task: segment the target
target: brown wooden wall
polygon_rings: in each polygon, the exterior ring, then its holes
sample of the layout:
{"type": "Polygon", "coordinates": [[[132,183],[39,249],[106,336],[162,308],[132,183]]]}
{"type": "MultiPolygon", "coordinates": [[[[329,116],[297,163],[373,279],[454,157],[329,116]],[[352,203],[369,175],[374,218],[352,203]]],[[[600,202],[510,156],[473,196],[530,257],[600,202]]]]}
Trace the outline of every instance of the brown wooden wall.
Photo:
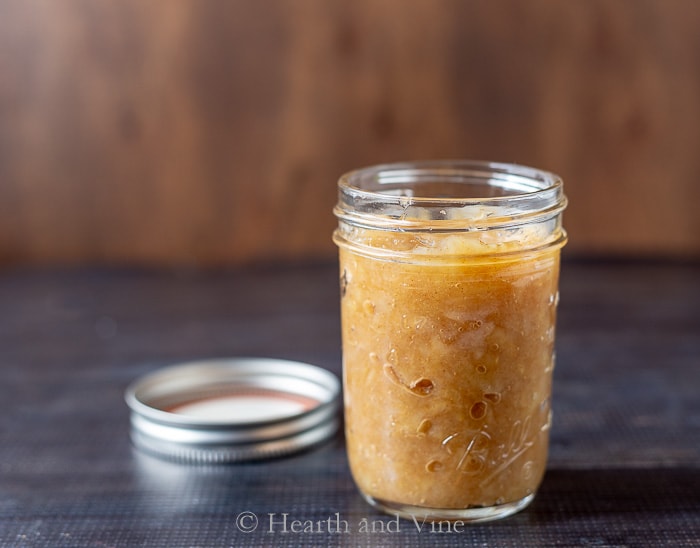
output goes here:
{"type": "Polygon", "coordinates": [[[556,171],[564,177],[571,204],[564,218],[571,237],[568,253],[700,257],[700,1],[677,0],[0,0],[0,264],[124,263],[129,264],[219,264],[335,256],[329,235],[335,223],[331,213],[338,174],[352,168],[387,161],[435,158],[473,158],[520,162],[556,171]]]}

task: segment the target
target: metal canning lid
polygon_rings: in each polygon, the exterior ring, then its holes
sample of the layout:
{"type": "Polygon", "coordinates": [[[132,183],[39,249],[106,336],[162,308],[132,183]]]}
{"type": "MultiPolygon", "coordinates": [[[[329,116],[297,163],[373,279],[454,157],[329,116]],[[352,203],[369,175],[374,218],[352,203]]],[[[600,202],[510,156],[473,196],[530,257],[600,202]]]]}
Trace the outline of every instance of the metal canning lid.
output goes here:
{"type": "Polygon", "coordinates": [[[167,367],[138,379],[126,389],[125,399],[131,410],[131,438],[138,448],[162,457],[193,463],[222,463],[254,460],[284,455],[298,451],[324,441],[338,431],[339,421],[340,382],[332,372],[308,364],[278,359],[256,358],[233,358],[196,361],[167,367]]]}

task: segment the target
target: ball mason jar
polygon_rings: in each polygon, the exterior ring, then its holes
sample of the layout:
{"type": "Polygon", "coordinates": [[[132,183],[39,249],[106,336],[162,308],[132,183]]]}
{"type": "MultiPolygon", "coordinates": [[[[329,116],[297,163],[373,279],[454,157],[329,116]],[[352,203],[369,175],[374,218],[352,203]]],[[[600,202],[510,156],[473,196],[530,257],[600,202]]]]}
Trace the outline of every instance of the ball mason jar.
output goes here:
{"type": "Polygon", "coordinates": [[[351,172],[339,178],[334,241],[339,246],[345,426],[348,458],[353,477],[364,499],[380,510],[410,519],[482,521],[500,518],[519,511],[533,500],[545,470],[551,421],[550,405],[560,253],[567,237],[561,222],[566,203],[561,178],[551,173],[519,165],[470,161],[436,161],[375,166],[351,172]]]}

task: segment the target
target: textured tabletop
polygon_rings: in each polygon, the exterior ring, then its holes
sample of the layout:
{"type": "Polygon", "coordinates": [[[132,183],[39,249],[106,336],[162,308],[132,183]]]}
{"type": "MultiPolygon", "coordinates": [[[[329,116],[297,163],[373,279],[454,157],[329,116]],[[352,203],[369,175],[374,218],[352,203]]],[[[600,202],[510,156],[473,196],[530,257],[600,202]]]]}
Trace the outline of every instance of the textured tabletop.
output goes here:
{"type": "Polygon", "coordinates": [[[129,440],[129,413],[122,396],[126,386],[137,377],[171,363],[207,357],[266,356],[301,360],[341,373],[337,269],[332,264],[210,273],[107,270],[51,271],[4,271],[0,280],[0,547],[257,546],[700,546],[700,265],[569,262],[563,263],[553,404],[554,416],[548,471],[535,501],[524,512],[501,521],[448,530],[380,515],[360,500],[348,470],[342,434],[322,446],[291,457],[256,463],[206,467],[186,466],[159,460],[134,450],[129,440]]]}

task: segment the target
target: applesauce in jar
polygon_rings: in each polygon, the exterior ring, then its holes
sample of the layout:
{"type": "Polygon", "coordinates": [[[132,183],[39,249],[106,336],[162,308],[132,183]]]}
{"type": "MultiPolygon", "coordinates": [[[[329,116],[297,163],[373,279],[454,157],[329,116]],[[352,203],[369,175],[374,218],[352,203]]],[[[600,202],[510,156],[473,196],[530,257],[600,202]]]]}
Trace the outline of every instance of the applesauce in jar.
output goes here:
{"type": "Polygon", "coordinates": [[[349,173],[339,180],[338,227],[334,235],[340,254],[344,398],[347,451],[354,480],[367,502],[385,511],[407,517],[477,521],[500,518],[522,509],[532,500],[545,472],[551,417],[550,404],[560,249],[567,239],[560,222],[565,199],[558,176],[519,166],[464,161],[385,165],[349,173]]]}

